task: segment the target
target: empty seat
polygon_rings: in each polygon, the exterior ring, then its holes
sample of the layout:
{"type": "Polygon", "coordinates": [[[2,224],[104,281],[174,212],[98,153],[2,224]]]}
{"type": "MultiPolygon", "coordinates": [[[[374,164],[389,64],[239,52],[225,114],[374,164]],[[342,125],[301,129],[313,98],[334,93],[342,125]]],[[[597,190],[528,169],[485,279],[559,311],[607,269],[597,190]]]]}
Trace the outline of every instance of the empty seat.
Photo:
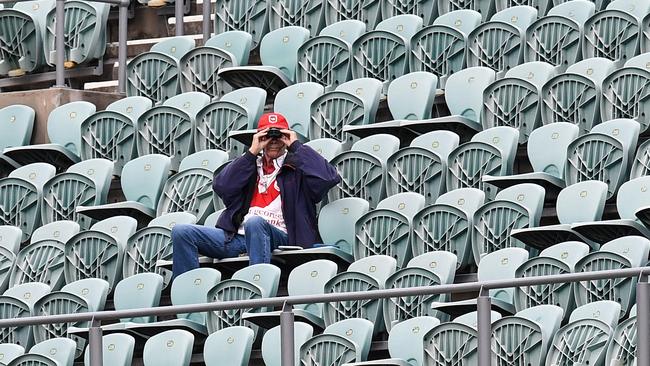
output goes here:
{"type": "Polygon", "coordinates": [[[209,95],[213,98],[219,98],[233,89],[217,75],[220,69],[228,67],[234,67],[247,64],[252,43],[252,36],[246,32],[233,30],[214,35],[201,47],[196,47],[185,54],[179,61],[180,87],[183,93],[192,91],[201,92],[209,95]]]}
{"type": "Polygon", "coordinates": [[[609,365],[616,364],[629,364],[634,365],[636,361],[637,347],[638,343],[637,338],[637,320],[636,303],[630,311],[628,319],[621,322],[617,325],[614,331],[611,335],[611,340],[608,347],[606,355],[605,363],[609,365]]]}
{"type": "Polygon", "coordinates": [[[114,165],[114,174],[119,176],[124,165],[135,157],[136,147],[136,124],[139,117],[152,106],[151,100],[141,96],[133,96],[116,101],[107,106],[106,110],[97,112],[87,117],[81,124],[81,147],[80,156],[82,160],[101,158],[112,161],[114,165]]]}
{"type": "Polygon", "coordinates": [[[152,337],[145,343],[143,353],[143,362],[144,366],[155,366],[164,364],[170,366],[189,366],[190,364],[194,342],[194,336],[189,332],[181,330],[170,330],[156,335],[152,337]]]}
{"type": "Polygon", "coordinates": [[[29,351],[29,352],[15,358],[9,365],[14,366],[28,366],[36,364],[48,365],[49,366],[72,366],[75,358],[76,344],[73,340],[65,338],[54,338],[39,343],[33,346],[29,351]]]}
{"type": "Polygon", "coordinates": [[[568,66],[572,65],[582,59],[581,40],[581,33],[586,20],[595,13],[595,3],[587,0],[571,0],[573,1],[562,2],[551,8],[546,16],[541,17],[529,26],[526,33],[526,47],[524,55],[525,62],[540,61],[556,66],[560,70],[564,71],[568,66]]]}
{"type": "Polygon", "coordinates": [[[615,69],[614,61],[602,58],[592,58],[580,61],[568,67],[565,72],[554,77],[543,86],[541,95],[542,101],[542,121],[543,125],[559,122],[566,122],[574,124],[580,127],[580,135],[587,133],[596,125],[600,123],[600,111],[601,87],[603,79],[615,69]]]}
{"type": "Polygon", "coordinates": [[[467,61],[469,66],[484,66],[489,67],[501,74],[506,72],[523,61],[526,31],[530,25],[537,17],[537,9],[524,5],[506,8],[492,16],[491,20],[476,27],[468,36],[468,54],[467,61]]]}
{"type": "MultiPolygon", "coordinates": [[[[265,332],[261,347],[262,357],[266,366],[281,366],[282,362],[281,347],[281,328],[279,325],[265,332]]],[[[293,360],[294,358],[294,364],[299,364],[300,358],[300,348],[313,336],[313,330],[312,326],[306,323],[299,322],[295,322],[293,331],[294,351],[293,360]]]]}
{"type": "Polygon", "coordinates": [[[471,10],[478,12],[482,17],[482,21],[488,20],[494,13],[494,7],[492,1],[479,1],[475,0],[463,1],[456,0],[452,1],[446,1],[438,0],[437,3],[438,8],[438,12],[441,16],[451,12],[464,9],[471,10]]]}
{"type": "Polygon", "coordinates": [[[152,100],[157,104],[162,103],[169,98],[174,96],[180,93],[179,70],[179,62],[182,57],[195,47],[195,43],[194,39],[187,37],[172,37],[154,45],[149,52],[142,53],[131,60],[127,66],[127,84],[126,91],[128,96],[144,96],[152,100]]]}
{"type": "MultiPolygon", "coordinates": [[[[31,316],[33,309],[34,303],[50,292],[50,287],[45,284],[37,282],[26,282],[8,289],[0,298],[0,312],[4,318],[12,318],[14,319],[31,316]]],[[[12,343],[22,347],[28,350],[33,344],[33,326],[19,326],[17,327],[11,327],[3,328],[0,332],[0,341],[3,343],[12,343]]]]}
{"type": "Polygon", "coordinates": [[[222,366],[226,365],[233,366],[248,366],[254,339],[254,332],[250,328],[242,326],[232,326],[217,331],[213,333],[205,340],[203,356],[206,366],[222,366]]]}
{"type": "Polygon", "coordinates": [[[22,231],[17,227],[9,225],[0,225],[0,292],[4,292],[8,288],[9,279],[14,263],[17,254],[19,250],[23,235],[22,231]]]}
{"type": "Polygon", "coordinates": [[[310,36],[315,36],[319,32],[324,21],[324,17],[323,10],[324,4],[318,1],[284,0],[269,4],[267,9],[269,20],[269,26],[271,31],[280,28],[290,26],[298,26],[306,28],[310,31],[310,36]]]}
{"type": "Polygon", "coordinates": [[[311,147],[313,149],[320,155],[328,161],[332,160],[338,155],[343,152],[343,144],[339,141],[334,139],[328,138],[317,139],[308,141],[304,145],[311,147]]]}
{"type": "Polygon", "coordinates": [[[256,49],[261,39],[268,31],[268,20],[267,5],[266,1],[260,0],[246,0],[237,3],[226,0],[217,0],[214,6],[215,11],[214,30],[214,34],[221,34],[230,31],[243,31],[252,35],[252,47],[256,49]]]}
{"type": "Polygon", "coordinates": [[[428,25],[432,24],[437,14],[437,4],[436,0],[426,0],[418,3],[414,3],[409,1],[397,0],[389,0],[381,3],[381,10],[383,18],[387,19],[394,16],[402,14],[411,14],[416,15],[423,19],[423,24],[428,25]]]}
{"type": "MultiPolygon", "coordinates": [[[[0,177],[4,177],[11,171],[18,167],[18,163],[2,154],[5,148],[28,145],[30,143],[34,125],[35,111],[30,107],[25,105],[15,104],[0,109],[0,120],[5,121],[0,127],[0,177]]],[[[0,20],[3,16],[4,10],[0,12],[0,20]]],[[[3,62],[0,60],[0,74],[3,62]]],[[[27,2],[18,4],[29,4],[27,2]]],[[[6,11],[12,11],[8,9],[6,11]]]]}
{"type": "Polygon", "coordinates": [[[370,349],[373,332],[373,323],[365,319],[353,318],[348,318],[327,326],[323,333],[315,336],[308,340],[300,349],[300,363],[304,365],[323,365],[340,366],[348,363],[366,361],[370,349]]]}
{"type": "Polygon", "coordinates": [[[25,353],[25,348],[19,345],[14,344],[10,343],[2,343],[0,346],[0,362],[4,365],[9,364],[12,360],[21,355],[25,353]]]}
{"type": "MultiPolygon", "coordinates": [[[[135,339],[131,336],[127,334],[122,334],[116,333],[114,334],[110,334],[102,337],[102,344],[103,348],[102,350],[103,364],[118,366],[130,366],[132,361],[135,344],[135,339]]],[[[88,347],[84,354],[84,366],[90,366],[90,352],[88,347]]]]}
{"type": "MultiPolygon", "coordinates": [[[[124,278],[116,285],[113,296],[115,310],[122,310],[158,307],[163,287],[163,277],[155,273],[139,273],[124,278]]],[[[103,332],[107,333],[124,331],[128,323],[146,323],[156,321],[156,316],[144,316],[138,317],[124,318],[120,319],[120,323],[102,326],[103,332]]]]}
{"type": "Polygon", "coordinates": [[[323,9],[326,25],[330,25],[337,22],[345,20],[358,20],[363,22],[367,25],[368,29],[374,29],[380,20],[381,18],[381,11],[380,4],[376,2],[369,3],[361,0],[353,0],[349,1],[339,0],[335,0],[326,3],[323,9]]]}
{"type": "MultiPolygon", "coordinates": [[[[481,22],[481,14],[473,10],[459,9],[442,15],[436,18],[432,25],[424,27],[412,36],[410,44],[410,51],[409,64],[411,72],[422,71],[431,72],[439,77],[441,86],[445,85],[447,78],[454,73],[463,69],[466,65],[467,51],[466,52],[467,37],[481,22]]],[[[425,25],[430,23],[425,20],[425,25]]]]}

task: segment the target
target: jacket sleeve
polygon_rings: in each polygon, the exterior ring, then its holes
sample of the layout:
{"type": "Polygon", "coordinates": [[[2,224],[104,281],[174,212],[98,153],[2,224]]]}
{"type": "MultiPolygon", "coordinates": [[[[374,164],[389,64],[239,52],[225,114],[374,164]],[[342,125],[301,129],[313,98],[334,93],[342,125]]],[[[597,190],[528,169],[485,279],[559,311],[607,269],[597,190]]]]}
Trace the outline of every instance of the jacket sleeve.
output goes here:
{"type": "Polygon", "coordinates": [[[333,166],[318,153],[308,146],[304,145],[297,140],[289,146],[289,151],[295,155],[296,168],[301,171],[306,182],[305,188],[308,192],[314,202],[320,202],[331,188],[340,183],[340,177],[334,166],[333,166]]]}
{"type": "Polygon", "coordinates": [[[231,162],[225,167],[214,177],[212,185],[213,190],[222,200],[225,205],[229,206],[238,199],[240,199],[252,177],[256,174],[256,161],[257,157],[247,151],[242,155],[231,162]]]}

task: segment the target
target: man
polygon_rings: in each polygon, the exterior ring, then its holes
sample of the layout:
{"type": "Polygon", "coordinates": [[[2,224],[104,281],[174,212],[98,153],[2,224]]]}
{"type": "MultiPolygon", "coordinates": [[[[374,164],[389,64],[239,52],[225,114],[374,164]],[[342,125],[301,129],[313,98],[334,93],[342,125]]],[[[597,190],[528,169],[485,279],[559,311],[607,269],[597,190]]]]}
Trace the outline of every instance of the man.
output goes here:
{"type": "Polygon", "coordinates": [[[175,277],[198,266],[198,254],[220,259],[234,257],[247,253],[250,264],[269,263],[273,249],[283,245],[308,247],[321,242],[317,226],[316,204],[322,200],[328,191],[340,181],[337,170],[311,148],[300,143],[295,132],[289,129],[287,121],[281,114],[269,113],[261,116],[249,150],[226,166],[213,180],[213,190],[222,200],[226,207],[218,220],[216,227],[208,227],[197,225],[177,225],[172,229],[173,252],[173,272],[175,277]]]}

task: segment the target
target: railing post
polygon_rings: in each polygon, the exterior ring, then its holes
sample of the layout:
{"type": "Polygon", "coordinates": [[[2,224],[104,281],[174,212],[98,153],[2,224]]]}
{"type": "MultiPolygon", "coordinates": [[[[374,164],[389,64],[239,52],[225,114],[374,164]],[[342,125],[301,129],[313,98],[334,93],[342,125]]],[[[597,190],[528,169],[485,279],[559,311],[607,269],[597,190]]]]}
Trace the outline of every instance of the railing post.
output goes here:
{"type": "Polygon", "coordinates": [[[102,331],[100,322],[94,320],[90,322],[91,326],[89,332],[89,342],[90,362],[90,366],[103,366],[103,346],[102,331]]]}
{"type": "Polygon", "coordinates": [[[175,0],[175,19],[176,23],[175,24],[176,28],[175,33],[176,36],[183,36],[184,34],[184,0],[175,0]]]}
{"type": "Polygon", "coordinates": [[[637,366],[650,366],[650,348],[645,347],[650,344],[650,285],[647,276],[643,275],[639,277],[636,287],[637,315],[637,345],[636,349],[637,355],[637,366]]]}
{"type": "Polygon", "coordinates": [[[477,301],[477,314],[478,348],[478,366],[491,366],[491,301],[488,290],[481,289],[477,301]]]}
{"type": "Polygon", "coordinates": [[[211,2],[208,0],[204,0],[202,6],[203,21],[202,25],[203,29],[203,46],[207,42],[210,37],[211,31],[211,2]]]}
{"type": "MultiPolygon", "coordinates": [[[[294,353],[294,317],[291,304],[285,303],[282,310],[280,319],[281,323],[281,366],[295,366],[294,353]]],[[[210,0],[203,0],[208,1],[210,0]]]]}
{"type": "Polygon", "coordinates": [[[120,4],[119,10],[118,29],[119,27],[118,50],[118,61],[119,65],[118,82],[118,92],[122,94],[126,94],[127,58],[127,40],[128,34],[127,30],[128,18],[128,12],[129,0],[123,0],[120,4]]]}
{"type": "MultiPolygon", "coordinates": [[[[56,82],[55,87],[61,88],[65,87],[64,65],[65,61],[65,41],[64,37],[65,29],[65,0],[56,0],[56,8],[55,13],[56,17],[55,34],[55,50],[56,52],[55,67],[56,82]]],[[[49,58],[49,55],[45,56],[49,58]]]]}

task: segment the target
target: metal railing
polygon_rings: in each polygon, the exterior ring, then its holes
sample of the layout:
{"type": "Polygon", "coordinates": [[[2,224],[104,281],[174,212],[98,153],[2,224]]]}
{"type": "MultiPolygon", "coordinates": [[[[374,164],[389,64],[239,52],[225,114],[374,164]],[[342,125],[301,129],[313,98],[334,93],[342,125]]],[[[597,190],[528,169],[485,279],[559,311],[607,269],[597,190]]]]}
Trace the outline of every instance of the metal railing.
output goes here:
{"type": "MultiPolygon", "coordinates": [[[[150,316],[167,316],[182,313],[192,313],[263,307],[282,307],[281,317],[281,357],[283,366],[294,366],[294,317],[291,305],[363,300],[369,300],[428,295],[478,292],[477,304],[478,358],[478,366],[491,366],[491,300],[488,294],[488,290],[495,289],[620,278],[639,277],[636,287],[637,319],[637,345],[647,345],[650,341],[650,285],[647,281],[650,274],[650,267],[634,268],[565,274],[457,284],[377,290],[372,291],[264,298],[245,300],[124,310],[120,310],[28,317],[22,318],[0,319],[0,328],[61,323],[90,322],[89,339],[90,366],[99,366],[103,365],[102,350],[102,335],[101,322],[123,318],[150,316]]],[[[650,347],[637,347],[637,366],[650,366],[650,347]]]]}

